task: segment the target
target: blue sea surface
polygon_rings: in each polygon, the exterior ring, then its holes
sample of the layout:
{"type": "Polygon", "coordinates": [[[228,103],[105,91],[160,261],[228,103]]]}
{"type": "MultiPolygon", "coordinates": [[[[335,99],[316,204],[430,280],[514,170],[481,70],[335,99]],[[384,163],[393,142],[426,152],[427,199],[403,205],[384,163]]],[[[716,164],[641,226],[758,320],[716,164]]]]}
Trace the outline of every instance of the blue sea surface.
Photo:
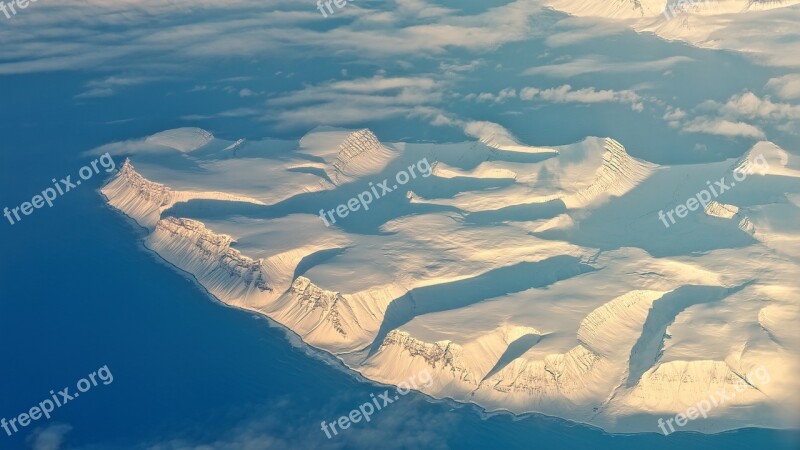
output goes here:
{"type": "MultiPolygon", "coordinates": [[[[97,190],[111,174],[101,173],[14,225],[0,223],[0,356],[0,418],[14,417],[104,365],[114,376],[113,383],[96,387],[11,437],[0,430],[0,449],[34,448],[36,438],[56,426],[65,431],[62,449],[179,449],[207,445],[212,449],[310,448],[595,449],[798,449],[798,433],[763,429],[745,429],[713,435],[680,432],[665,438],[653,423],[653,433],[617,435],[558,419],[534,415],[516,418],[508,414],[484,415],[475,407],[435,400],[413,392],[373,416],[371,423],[358,423],[329,440],[319,427],[322,421],[332,422],[386,388],[360,379],[306,347],[267,320],[214,302],[194,281],[177,272],[142,247],[143,230],[105,204],[97,190]]],[[[78,101],[73,97],[93,75],[85,72],[4,76],[0,98],[0,207],[15,207],[51,185],[51,178],[77,177],[78,169],[93,159],[82,153],[110,141],[137,138],[177,126],[201,126],[226,139],[270,137],[298,138],[301,130],[286,130],[282,136],[268,131],[257,118],[221,119],[192,124],[179,117],[234,107],[231,99],[187,94],[196,80],[170,81],[139,87],[109,99],[78,101]]],[[[529,144],[557,144],[604,132],[624,142],[647,142],[641,127],[591,122],[587,112],[575,109],[575,127],[558,126],[556,118],[572,113],[564,105],[557,115],[542,113],[538,133],[524,126],[524,117],[512,116],[509,127],[529,144]]],[[[386,141],[412,136],[417,139],[464,140],[463,134],[408,120],[367,123],[386,141]]],[[[769,73],[743,64],[738,57],[716,52],[708,67],[728,71],[716,63],[741,64],[750,76],[768,79],[769,73]]],[[[327,74],[304,67],[320,79],[330,78],[340,69],[331,61],[327,74]]],[[[209,80],[238,74],[222,68],[202,75],[209,80]]],[[[473,118],[500,121],[484,110],[476,110],[473,118]]],[[[732,90],[738,89],[738,72],[730,72],[732,90]]],[[[509,46],[503,49],[512,60],[520,48],[509,46]]],[[[717,155],[743,151],[738,144],[717,155]]],[[[619,116],[643,119],[628,111],[618,111],[619,116]]],[[[295,89],[298,85],[270,86],[274,89],[295,89]]],[[[640,153],[657,153],[655,149],[638,147],[640,153]]],[[[730,93],[710,92],[722,99],[730,93]]],[[[702,89],[688,83],[687,89],[702,89]]]]}

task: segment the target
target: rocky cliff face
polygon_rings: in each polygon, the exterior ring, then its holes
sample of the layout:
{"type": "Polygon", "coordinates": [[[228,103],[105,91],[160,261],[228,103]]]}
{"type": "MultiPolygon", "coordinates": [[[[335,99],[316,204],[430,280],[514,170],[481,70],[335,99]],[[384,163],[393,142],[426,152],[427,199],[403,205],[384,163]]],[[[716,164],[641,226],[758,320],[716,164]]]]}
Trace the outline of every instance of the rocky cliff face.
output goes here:
{"type": "Polygon", "coordinates": [[[456,378],[476,386],[480,380],[481,374],[473,373],[467,365],[465,360],[464,351],[461,346],[450,341],[443,341],[432,343],[427,343],[413,337],[405,331],[395,330],[388,334],[381,346],[379,352],[394,347],[405,353],[411,358],[420,358],[433,368],[438,368],[439,370],[452,372],[456,378]]]}
{"type": "Polygon", "coordinates": [[[335,185],[339,185],[380,170],[390,161],[393,155],[387,148],[383,146],[375,135],[367,128],[350,133],[347,137],[338,147],[336,159],[332,164],[332,169],[328,175],[335,185]]]}
{"type": "Polygon", "coordinates": [[[298,276],[291,288],[291,293],[294,297],[300,309],[307,314],[320,314],[319,320],[326,323],[344,338],[348,338],[348,330],[361,327],[358,320],[346,299],[339,293],[324,290],[313,284],[308,278],[298,276]]]}
{"type": "Polygon", "coordinates": [[[148,180],[135,171],[130,161],[126,159],[116,176],[102,189],[102,193],[107,197],[110,204],[138,222],[142,226],[152,229],[160,218],[161,212],[170,207],[175,202],[175,194],[169,187],[148,180]]]}
{"type": "Polygon", "coordinates": [[[261,260],[255,260],[243,255],[237,250],[230,247],[233,240],[230,236],[213,233],[200,222],[188,219],[169,217],[158,222],[153,233],[145,241],[147,246],[156,251],[169,262],[192,274],[215,295],[239,303],[245,301],[248,295],[261,293],[269,297],[275,291],[270,285],[261,260]]]}

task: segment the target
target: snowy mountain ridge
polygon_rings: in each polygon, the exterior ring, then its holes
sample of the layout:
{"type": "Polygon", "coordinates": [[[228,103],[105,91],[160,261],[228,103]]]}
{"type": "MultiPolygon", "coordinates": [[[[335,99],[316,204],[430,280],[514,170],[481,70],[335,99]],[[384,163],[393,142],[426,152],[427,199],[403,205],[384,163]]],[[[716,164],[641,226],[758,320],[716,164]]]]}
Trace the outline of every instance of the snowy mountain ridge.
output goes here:
{"type": "Polygon", "coordinates": [[[777,173],[757,173],[705,210],[664,231],[656,211],[702,187],[709,173],[724,173],[743,164],[742,158],[701,165],[658,166],[636,158],[614,139],[592,138],[542,154],[500,151],[483,143],[382,145],[369,131],[318,130],[301,139],[295,151],[274,159],[254,140],[235,155],[225,150],[231,143],[215,142],[188,152],[175,148],[187,162],[224,177],[207,180],[175,167],[166,172],[151,160],[140,174],[129,161],[102,190],[110,204],[149,230],[145,245],[177,268],[193,275],[214,297],[229,305],[264,314],[296,333],[308,344],[327,351],[369,379],[394,384],[424,369],[434,378],[424,393],[516,413],[537,412],[595,425],[611,431],[655,431],[656,417],[677,413],[708,395],[709,388],[734,384],[749,367],[765,366],[774,382],[755,386],[729,406],[715,409],[706,420],[692,422],[688,428],[708,432],[747,426],[783,426],[792,418],[774,398],[790,398],[797,381],[787,375],[796,368],[797,338],[785,332],[798,317],[795,275],[799,261],[786,255],[800,246],[800,237],[785,226],[785,211],[799,216],[796,196],[800,193],[795,156],[769,143],[758,144],[744,159],[764,154],[777,173]],[[384,178],[424,157],[434,164],[433,176],[408,184],[406,194],[388,197],[368,211],[358,211],[329,229],[316,216],[372,179],[384,178]],[[281,195],[261,194],[238,175],[245,165],[272,182],[281,195]],[[251,195],[221,193],[203,184],[239,180],[234,191],[251,195]],[[314,170],[296,170],[308,161],[304,154],[322,158],[314,170]],[[737,318],[720,329],[718,315],[737,318]],[[734,214],[746,225],[722,219],[734,214]],[[301,180],[290,193],[291,177],[301,180]],[[172,184],[199,188],[174,190],[172,184]]]}

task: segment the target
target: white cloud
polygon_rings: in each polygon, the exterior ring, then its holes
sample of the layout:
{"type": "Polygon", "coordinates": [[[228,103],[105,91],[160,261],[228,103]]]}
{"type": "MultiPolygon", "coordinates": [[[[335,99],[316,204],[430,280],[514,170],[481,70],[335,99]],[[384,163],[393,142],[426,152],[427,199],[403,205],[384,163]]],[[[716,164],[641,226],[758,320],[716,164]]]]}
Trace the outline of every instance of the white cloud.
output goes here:
{"type": "Polygon", "coordinates": [[[266,104],[270,108],[264,118],[275,122],[281,127],[301,127],[325,125],[350,125],[372,120],[380,120],[394,117],[415,115],[434,116],[438,110],[429,107],[441,101],[444,87],[442,83],[431,78],[423,77],[406,78],[402,77],[388,78],[378,76],[344,81],[331,81],[290,92],[268,100],[266,104]]]}
{"type": "Polygon", "coordinates": [[[485,62],[478,59],[479,60],[474,60],[467,64],[450,64],[442,62],[439,67],[442,72],[472,72],[485,62]]]}
{"type": "Polygon", "coordinates": [[[149,450],[292,450],[302,449],[329,450],[337,449],[366,450],[387,447],[387,442],[393,443],[392,448],[426,449],[437,450],[448,448],[448,438],[441,430],[453,429],[457,418],[425,409],[426,402],[421,395],[412,394],[395,403],[377,419],[379,426],[366,425],[348,430],[337,429],[338,434],[329,439],[320,428],[320,420],[338,417],[341,413],[342,402],[356,406],[365,400],[346,393],[333,396],[329,402],[310,403],[304,408],[297,408],[297,401],[287,394],[273,399],[269,407],[262,410],[245,410],[248,419],[211,435],[191,435],[166,438],[162,441],[148,442],[136,442],[130,448],[149,450]]]}
{"type": "Polygon", "coordinates": [[[764,133],[758,128],[752,125],[741,122],[736,122],[718,118],[710,118],[702,116],[690,121],[683,126],[683,130],[687,132],[700,133],[731,137],[747,137],[761,139],[765,138],[764,133]]]}
{"type": "Polygon", "coordinates": [[[543,90],[535,87],[529,87],[523,88],[520,92],[520,99],[532,101],[537,100],[555,103],[583,103],[587,104],[600,103],[618,103],[630,105],[633,110],[638,111],[642,111],[644,107],[642,97],[632,90],[624,90],[620,91],[610,90],[597,90],[593,87],[579,89],[573,90],[571,85],[567,84],[557,87],[543,90]]]}
{"type": "Polygon", "coordinates": [[[432,5],[424,0],[395,0],[395,3],[399,6],[398,11],[401,13],[410,15],[419,18],[429,18],[442,16],[447,14],[451,14],[455,12],[453,9],[432,5]]]}
{"type": "Polygon", "coordinates": [[[386,91],[394,89],[407,88],[432,89],[437,85],[436,81],[430,78],[414,77],[404,77],[386,78],[377,76],[372,78],[363,78],[354,80],[338,81],[334,82],[329,85],[331,89],[350,92],[369,93],[374,93],[386,91]]]}
{"type": "Polygon", "coordinates": [[[787,100],[791,100],[800,99],[800,74],[792,74],[770,79],[767,84],[766,88],[777,95],[780,98],[787,100]]]}
{"type": "Polygon", "coordinates": [[[134,77],[112,76],[101,80],[93,80],[88,82],[85,86],[88,90],[75,96],[75,98],[90,98],[107,97],[115,95],[118,91],[121,88],[144,84],[160,80],[162,79],[158,77],[134,77]]]}
{"type": "Polygon", "coordinates": [[[723,103],[711,100],[704,101],[690,111],[696,115],[692,120],[687,119],[688,114],[679,108],[668,107],[663,117],[672,128],[681,128],[688,132],[697,132],[734,137],[740,137],[765,138],[765,134],[762,130],[766,127],[770,127],[788,134],[798,134],[799,130],[796,124],[800,117],[800,105],[794,105],[787,103],[775,102],[768,96],[762,98],[749,91],[733,95],[723,103]]]}
{"type": "Polygon", "coordinates": [[[773,103],[769,97],[760,98],[751,92],[745,92],[731,97],[719,110],[722,115],[728,117],[742,117],[750,119],[760,119],[772,121],[795,120],[800,119],[800,106],[783,103],[773,103]]]}
{"type": "Polygon", "coordinates": [[[206,120],[220,118],[232,118],[254,116],[260,115],[264,112],[254,108],[235,108],[237,109],[228,110],[212,114],[202,115],[204,114],[195,114],[183,116],[180,118],[183,120],[188,120],[192,121],[201,120],[206,120]]]}
{"type": "Polygon", "coordinates": [[[671,122],[678,121],[685,118],[688,114],[680,108],[674,108],[668,105],[667,110],[663,116],[663,119],[671,122]]]}
{"type": "Polygon", "coordinates": [[[525,75],[542,75],[559,78],[572,77],[579,75],[594,73],[625,73],[649,71],[660,71],[681,63],[693,61],[691,58],[683,56],[670,57],[657,60],[630,62],[610,62],[599,56],[592,56],[573,60],[565,63],[540,66],[527,69],[522,73],[525,75]]]}
{"type": "Polygon", "coordinates": [[[63,444],[65,435],[73,428],[69,425],[65,424],[56,424],[41,428],[36,429],[27,439],[27,441],[32,450],[59,450],[63,444]]]}
{"type": "Polygon", "coordinates": [[[463,13],[431,5],[421,0],[398,0],[392,11],[383,12],[356,3],[343,10],[339,18],[327,22],[325,30],[301,26],[310,21],[320,21],[319,13],[310,4],[286,0],[233,0],[222,2],[215,0],[119,0],[63,0],[56,3],[37,3],[37,11],[18,15],[11,27],[0,27],[0,40],[5,44],[0,60],[0,74],[84,69],[113,64],[125,68],[157,65],[182,70],[187,62],[203,63],[221,58],[250,58],[299,49],[309,55],[328,55],[333,52],[366,57],[372,56],[441,54],[447,49],[489,50],[506,43],[523,40],[538,32],[531,25],[530,17],[541,12],[540,4],[527,0],[518,0],[474,14],[463,13]],[[387,14],[392,26],[379,26],[362,18],[387,14]],[[216,12],[210,21],[208,11],[216,12]]]}
{"type": "Polygon", "coordinates": [[[501,90],[498,94],[486,93],[482,93],[476,96],[470,97],[467,99],[475,98],[477,102],[487,102],[502,103],[511,98],[516,98],[517,94],[516,90],[511,88],[506,88],[501,90]]]}
{"type": "Polygon", "coordinates": [[[613,21],[598,21],[593,18],[579,17],[571,16],[559,21],[555,26],[567,28],[567,31],[549,34],[545,41],[549,47],[558,47],[571,45],[605,36],[614,35],[625,32],[627,29],[626,24],[613,21]]]}

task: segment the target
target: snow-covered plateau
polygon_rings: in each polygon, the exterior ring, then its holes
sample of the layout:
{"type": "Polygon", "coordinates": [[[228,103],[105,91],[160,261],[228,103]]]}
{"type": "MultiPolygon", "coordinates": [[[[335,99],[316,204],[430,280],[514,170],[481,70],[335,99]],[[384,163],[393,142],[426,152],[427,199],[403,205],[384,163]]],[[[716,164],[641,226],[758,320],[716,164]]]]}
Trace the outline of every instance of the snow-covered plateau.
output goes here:
{"type": "MultiPolygon", "coordinates": [[[[536,150],[518,143],[487,139],[451,144],[383,143],[371,131],[319,128],[297,141],[225,141],[199,129],[171,130],[132,144],[109,144],[101,149],[131,156],[102,190],[109,204],[148,229],[145,245],[176,267],[194,276],[212,295],[229,305],[263,314],[290,329],[310,345],[329,352],[368,379],[394,385],[425,369],[434,380],[423,392],[431,396],[475,403],[488,411],[535,412],[589,424],[614,432],[659,432],[657,420],[680,414],[722,388],[746,385],[744,392],[709,411],[707,419],[690,421],[683,429],[712,432],[750,426],[783,428],[797,425],[798,345],[800,242],[800,159],[770,142],[760,142],[741,158],[702,164],[658,165],[641,159],[614,139],[589,137],[579,143],[536,150]],[[756,174],[666,230],[657,212],[670,209],[758,154],[769,162],[769,172],[756,174]],[[327,228],[319,216],[386,179],[394,186],[396,174],[425,157],[434,169],[430,177],[418,177],[327,228]],[[768,379],[746,377],[758,367],[770,373],[768,379]]],[[[650,2],[635,2],[660,13],[650,2]]]]}

